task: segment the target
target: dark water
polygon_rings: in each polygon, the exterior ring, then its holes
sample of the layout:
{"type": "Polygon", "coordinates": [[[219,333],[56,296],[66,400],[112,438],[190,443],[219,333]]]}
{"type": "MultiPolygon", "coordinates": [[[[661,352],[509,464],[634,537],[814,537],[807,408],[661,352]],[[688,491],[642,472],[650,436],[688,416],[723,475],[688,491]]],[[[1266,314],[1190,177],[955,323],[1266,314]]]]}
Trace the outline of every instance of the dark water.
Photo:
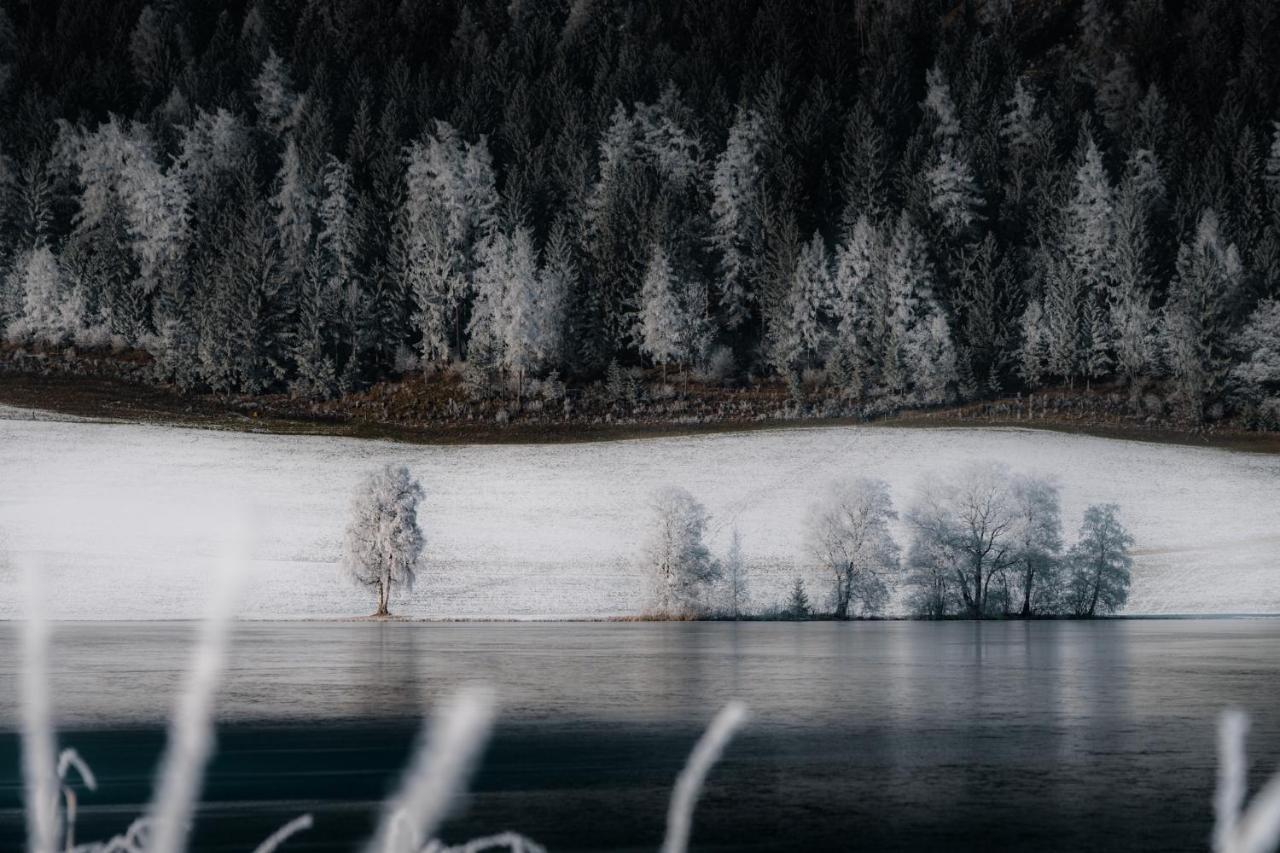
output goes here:
{"type": "MultiPolygon", "coordinates": [[[[1242,706],[1255,716],[1250,745],[1255,787],[1280,763],[1280,619],[1076,622],[1072,623],[664,624],[256,624],[240,627],[219,707],[219,751],[208,773],[195,833],[195,849],[249,851],[277,825],[304,811],[314,812],[317,826],[286,850],[349,850],[370,831],[376,808],[403,768],[422,711],[449,689],[467,681],[491,682],[501,691],[501,718],[470,796],[442,833],[447,841],[514,828],[557,850],[656,850],[672,783],[701,729],[725,699],[743,698],[755,716],[713,771],[695,817],[694,848],[702,850],[1206,850],[1210,827],[1215,715],[1225,706],[1242,706]]],[[[55,636],[54,700],[64,745],[75,745],[99,774],[100,790],[83,798],[79,838],[100,838],[122,829],[146,802],[167,712],[187,657],[192,625],[60,625],[55,636]]],[[[0,627],[0,852],[23,847],[16,714],[17,652],[13,625],[0,627]]]]}

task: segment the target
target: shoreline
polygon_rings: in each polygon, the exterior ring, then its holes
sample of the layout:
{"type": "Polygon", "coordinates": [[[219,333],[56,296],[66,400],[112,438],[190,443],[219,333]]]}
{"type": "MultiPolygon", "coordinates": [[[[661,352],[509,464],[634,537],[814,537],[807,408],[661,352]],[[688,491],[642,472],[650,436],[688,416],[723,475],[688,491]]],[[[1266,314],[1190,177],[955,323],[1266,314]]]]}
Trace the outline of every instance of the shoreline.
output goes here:
{"type": "MultiPolygon", "coordinates": [[[[749,617],[736,619],[723,618],[671,619],[625,616],[603,617],[562,617],[558,616],[515,618],[491,617],[404,617],[374,618],[369,616],[284,618],[278,617],[250,618],[237,617],[232,620],[233,625],[321,625],[373,624],[396,625],[520,625],[646,624],[852,624],[893,623],[946,623],[999,624],[1063,622],[1079,623],[1134,621],[1203,621],[1263,619],[1280,619],[1280,612],[1245,613],[1123,614],[1088,617],[1060,616],[1035,616],[1028,619],[1014,618],[971,619],[966,617],[924,618],[905,616],[862,617],[842,620],[824,617],[803,619],[749,617]]],[[[199,624],[206,620],[198,616],[148,619],[45,619],[52,625],[152,625],[199,624]]],[[[27,620],[17,618],[0,618],[0,625],[20,625],[27,620]]]]}
{"type": "MultiPolygon", "coordinates": [[[[911,410],[874,418],[813,416],[730,418],[699,422],[676,420],[644,420],[591,423],[572,421],[441,423],[413,425],[354,417],[285,417],[275,414],[249,415],[204,396],[187,397],[167,389],[96,377],[42,376],[0,371],[0,409],[31,414],[31,418],[6,417],[10,419],[144,425],[268,435],[370,439],[413,445],[458,446],[588,444],[645,439],[849,427],[921,429],[1014,429],[1154,444],[1207,448],[1271,455],[1280,453],[1280,433],[1251,431],[1228,425],[1197,431],[1162,424],[1152,425],[1124,419],[1102,420],[1051,415],[1021,417],[1008,414],[1021,400],[983,401],[935,410],[911,410]]],[[[1060,399],[1078,399],[1058,391],[1060,399]]]]}

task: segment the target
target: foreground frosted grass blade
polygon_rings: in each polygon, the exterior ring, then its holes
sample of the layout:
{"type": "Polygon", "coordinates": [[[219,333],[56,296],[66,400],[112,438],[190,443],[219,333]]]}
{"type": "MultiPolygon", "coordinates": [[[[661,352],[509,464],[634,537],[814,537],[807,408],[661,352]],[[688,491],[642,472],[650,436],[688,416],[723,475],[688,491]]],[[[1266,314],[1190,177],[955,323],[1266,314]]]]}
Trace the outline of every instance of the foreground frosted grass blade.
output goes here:
{"type": "Polygon", "coordinates": [[[693,811],[708,771],[721,756],[726,745],[738,728],[745,722],[747,715],[746,705],[738,701],[731,701],[718,714],[695,747],[686,766],[678,778],[669,808],[666,835],[662,849],[663,853],[685,853],[691,831],[693,811]]]}
{"type": "Polygon", "coordinates": [[[1215,809],[1215,826],[1213,836],[1213,849],[1218,853],[1227,853],[1231,848],[1231,842],[1235,834],[1239,817],[1245,803],[1247,779],[1247,762],[1245,743],[1248,727],[1248,716],[1238,710],[1227,710],[1220,715],[1218,731],[1218,776],[1214,803],[1215,809]]]}
{"type": "Polygon", "coordinates": [[[464,789],[491,729],[495,711],[494,693],[486,688],[473,687],[460,690],[437,711],[430,728],[421,735],[414,757],[397,793],[385,806],[378,830],[367,850],[371,853],[417,853],[438,828],[455,796],[464,789]]]}
{"type": "Polygon", "coordinates": [[[154,853],[180,853],[185,849],[192,815],[200,794],[204,769],[214,747],[212,716],[214,696],[224,668],[233,612],[243,570],[247,563],[247,536],[241,534],[226,552],[221,570],[216,576],[208,614],[202,624],[184,688],[170,723],[168,738],[152,801],[147,813],[152,825],[145,849],[154,853]]]}
{"type": "Polygon", "coordinates": [[[311,814],[305,814],[291,821],[271,835],[255,849],[254,853],[274,853],[288,838],[297,833],[312,828],[313,820],[311,814]]]}
{"type": "Polygon", "coordinates": [[[29,853],[54,853],[58,846],[57,811],[58,784],[55,766],[55,745],[48,685],[48,625],[45,618],[45,605],[41,575],[35,566],[25,562],[21,572],[27,606],[27,614],[22,633],[23,662],[22,673],[22,762],[25,789],[29,853]]]}
{"type": "Polygon", "coordinates": [[[1241,711],[1228,711],[1221,715],[1219,726],[1218,749],[1219,761],[1218,786],[1215,798],[1216,821],[1213,838],[1214,853],[1272,853],[1280,844],[1280,774],[1275,775],[1254,798],[1248,809],[1241,814],[1246,799],[1247,773],[1245,742],[1249,724],[1247,716],[1241,711]]]}

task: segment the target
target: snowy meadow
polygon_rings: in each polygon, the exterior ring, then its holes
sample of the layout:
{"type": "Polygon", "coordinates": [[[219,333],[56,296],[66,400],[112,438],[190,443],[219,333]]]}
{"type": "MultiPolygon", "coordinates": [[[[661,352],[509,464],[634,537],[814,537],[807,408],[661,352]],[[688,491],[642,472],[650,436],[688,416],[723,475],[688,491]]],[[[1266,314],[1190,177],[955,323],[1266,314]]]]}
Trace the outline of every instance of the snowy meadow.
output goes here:
{"type": "MultiPolygon", "coordinates": [[[[644,607],[640,557],[650,495],[667,484],[685,487],[711,512],[710,542],[722,552],[738,528],[755,606],[777,605],[796,576],[812,577],[811,590],[826,588],[805,555],[804,518],[820,490],[837,477],[873,476],[889,482],[892,500],[901,509],[924,478],[974,459],[995,459],[1019,469],[1056,475],[1061,483],[1065,532],[1070,540],[1085,505],[1118,502],[1136,542],[1132,588],[1126,612],[1133,614],[1280,613],[1280,457],[1009,429],[926,430],[841,427],[558,445],[422,446],[327,437],[283,436],[60,420],[9,409],[0,423],[0,460],[8,486],[0,500],[0,526],[8,553],[43,566],[59,619],[161,619],[197,617],[207,597],[210,569],[229,530],[247,510],[253,521],[252,578],[239,615],[249,618],[344,618],[368,613],[370,601],[342,581],[337,567],[350,493],[366,471],[389,461],[407,465],[426,488],[420,519],[427,541],[419,585],[391,602],[397,615],[431,618],[588,618],[635,614],[644,607]]],[[[0,619],[17,616],[16,576],[8,568],[0,576],[0,619]]]]}

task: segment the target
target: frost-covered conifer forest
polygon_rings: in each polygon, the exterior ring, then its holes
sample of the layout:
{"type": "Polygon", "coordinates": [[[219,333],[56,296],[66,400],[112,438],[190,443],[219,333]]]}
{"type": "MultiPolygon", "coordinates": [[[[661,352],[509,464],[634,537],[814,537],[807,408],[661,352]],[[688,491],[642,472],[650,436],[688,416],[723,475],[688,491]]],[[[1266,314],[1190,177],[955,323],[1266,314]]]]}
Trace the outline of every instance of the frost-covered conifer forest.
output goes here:
{"type": "Polygon", "coordinates": [[[328,398],[401,377],[445,374],[463,404],[498,396],[558,407],[567,390],[596,384],[625,400],[627,381],[603,381],[641,367],[710,384],[780,383],[839,412],[864,414],[1105,382],[1118,383],[1144,415],[1193,424],[1233,417],[1250,426],[1276,426],[1280,413],[1280,124],[1280,14],[1270,0],[1163,0],[820,2],[395,2],[68,0],[5,5],[0,15],[3,326],[10,347],[134,353],[132,376],[186,390],[328,398]]]}
{"type": "Polygon", "coordinates": [[[437,853],[581,851],[1280,852],[1280,361],[1280,0],[0,0],[0,853],[437,853]]]}

